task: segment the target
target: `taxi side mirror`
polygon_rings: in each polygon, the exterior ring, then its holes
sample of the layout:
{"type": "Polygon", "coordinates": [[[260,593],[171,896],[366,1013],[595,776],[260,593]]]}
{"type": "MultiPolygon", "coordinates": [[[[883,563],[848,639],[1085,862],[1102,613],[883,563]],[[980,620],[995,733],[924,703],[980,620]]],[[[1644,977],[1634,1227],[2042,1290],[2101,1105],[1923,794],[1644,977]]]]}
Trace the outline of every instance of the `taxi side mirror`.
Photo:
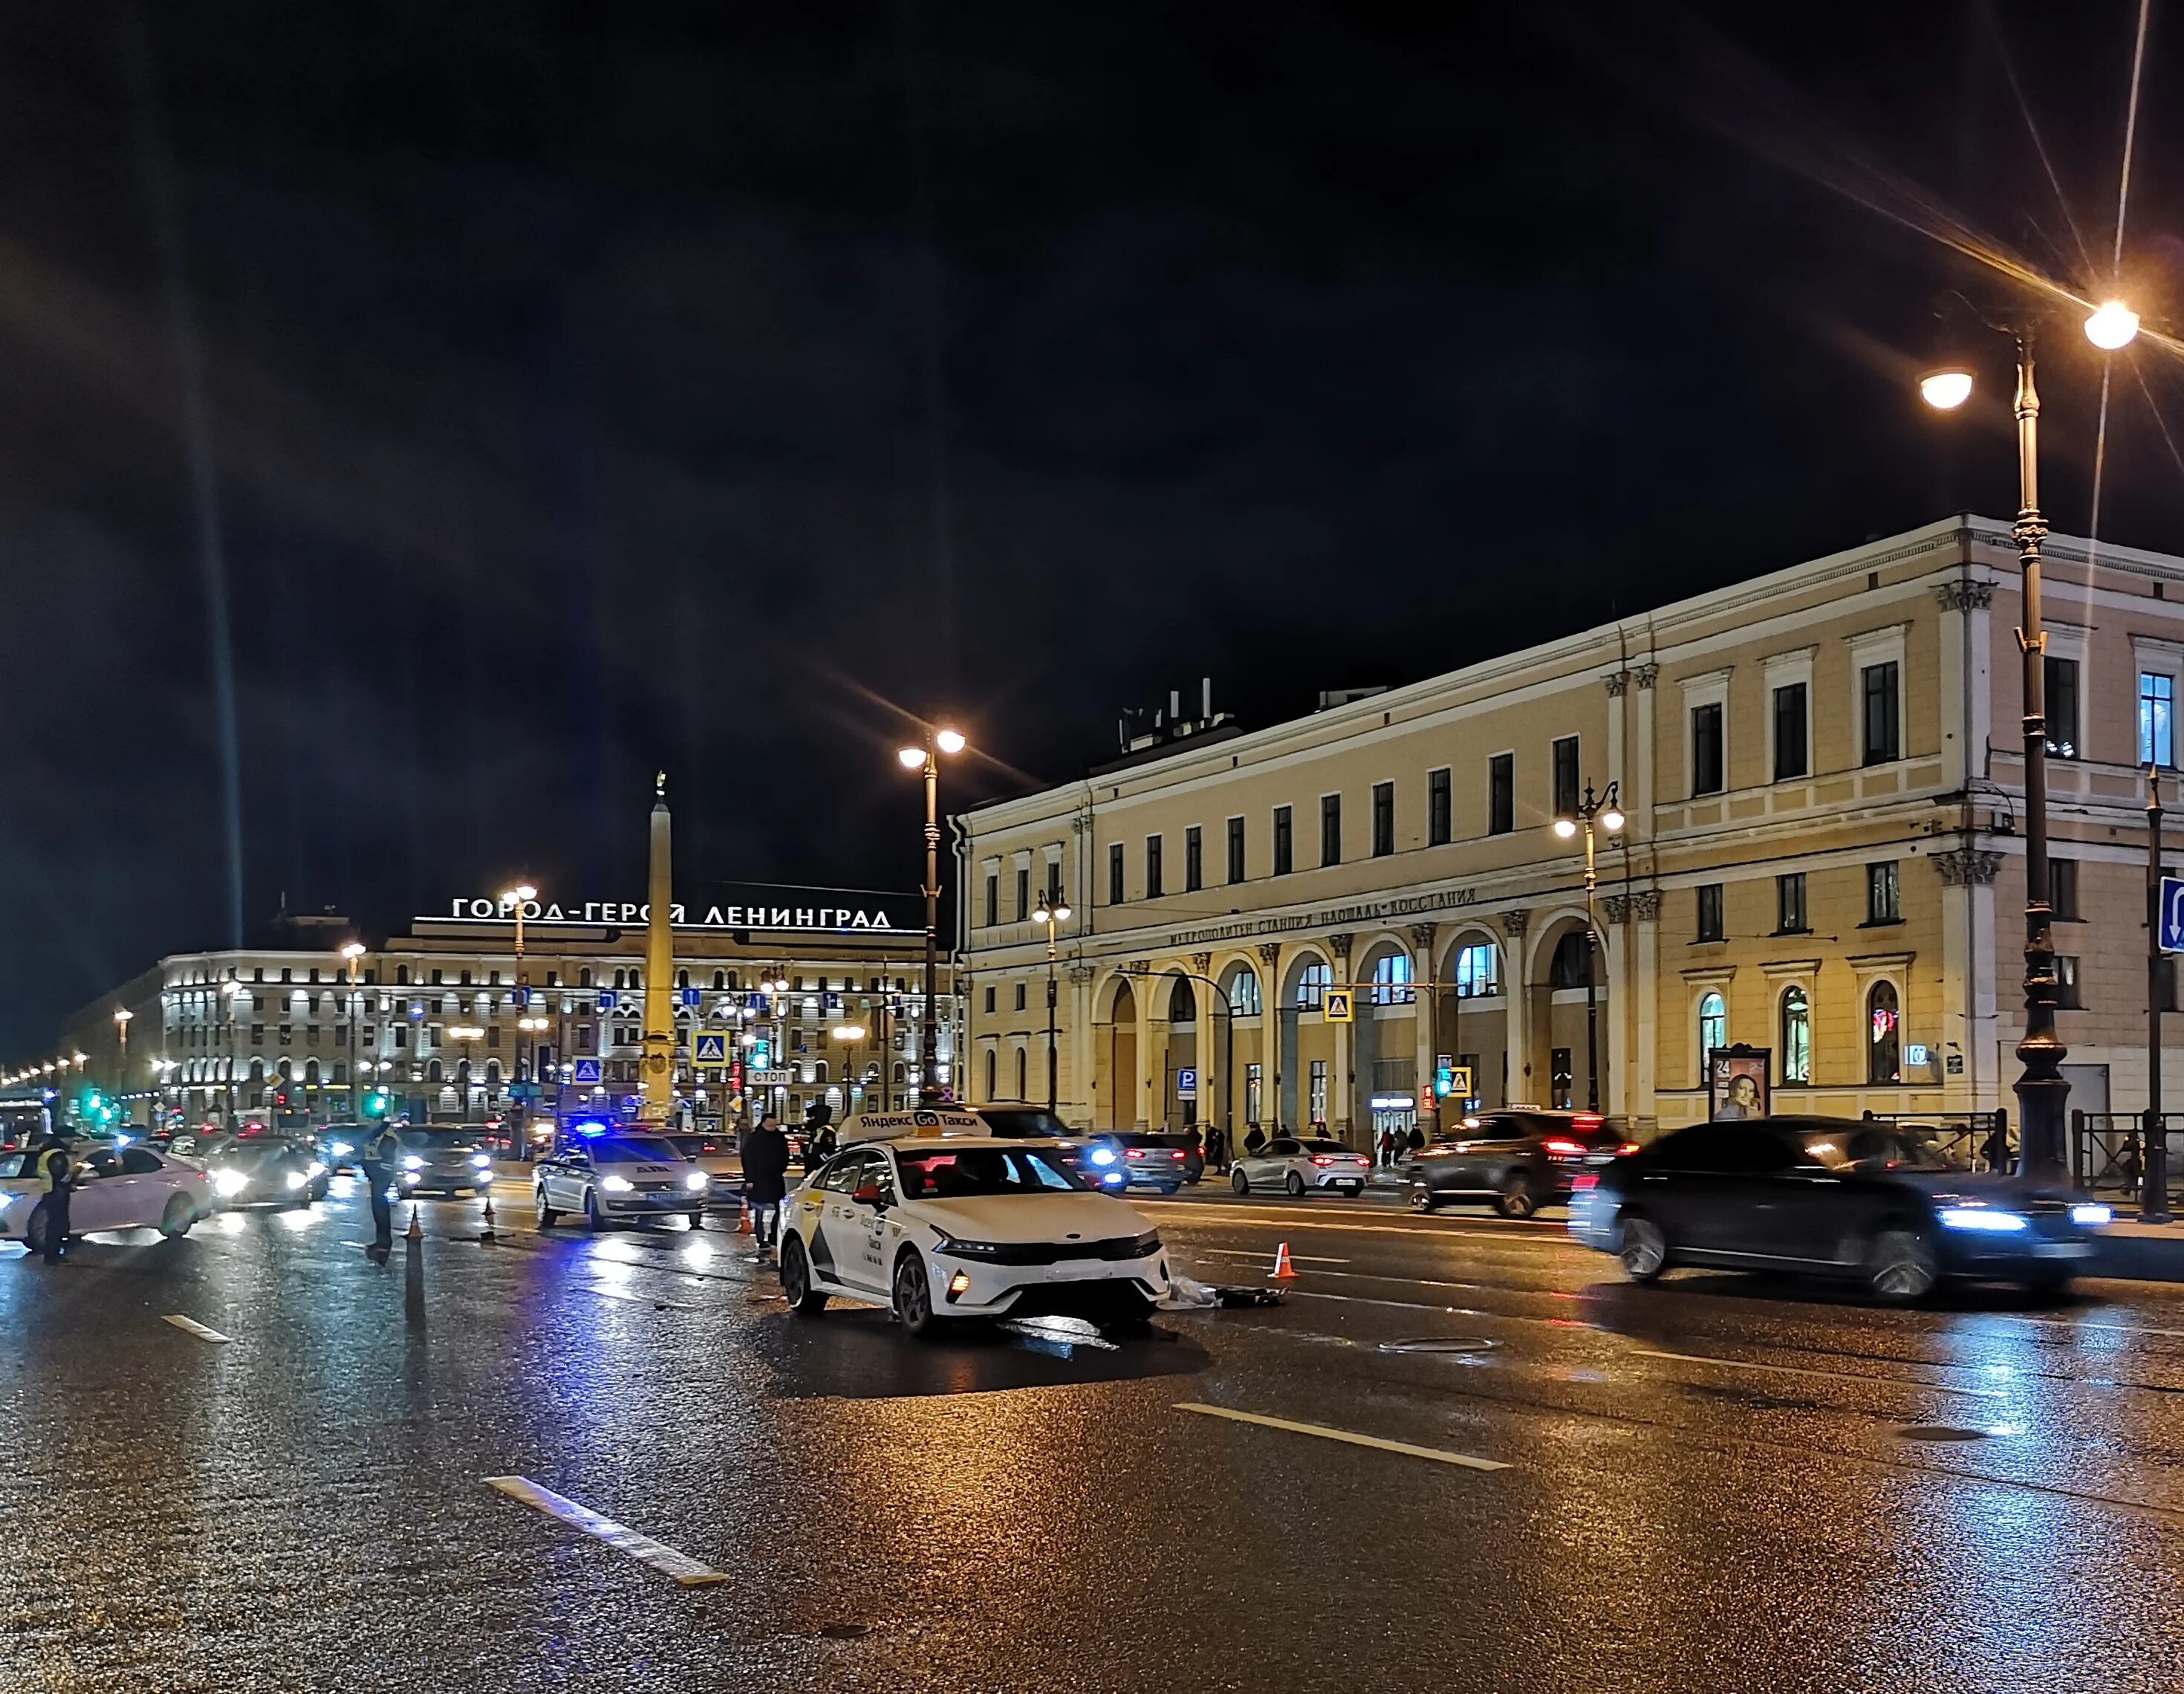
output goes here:
{"type": "Polygon", "coordinates": [[[877,1207],[883,1204],[883,1191],[877,1183],[867,1183],[853,1190],[851,1196],[853,1202],[861,1205],[877,1207]]]}

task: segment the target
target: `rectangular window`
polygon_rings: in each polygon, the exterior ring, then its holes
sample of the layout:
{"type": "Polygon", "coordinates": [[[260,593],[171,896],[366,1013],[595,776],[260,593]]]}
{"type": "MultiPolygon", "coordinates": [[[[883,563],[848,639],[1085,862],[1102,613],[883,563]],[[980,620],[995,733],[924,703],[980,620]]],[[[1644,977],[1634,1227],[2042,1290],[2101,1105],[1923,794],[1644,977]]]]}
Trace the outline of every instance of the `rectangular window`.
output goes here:
{"type": "Polygon", "coordinates": [[[1017,868],[1015,882],[1015,920],[1020,922],[1027,921],[1030,910],[1030,870],[1028,865],[1017,868]]]}
{"type": "Polygon", "coordinates": [[[1323,1125],[1327,1120],[1328,1079],[1328,1061],[1314,1060],[1310,1062],[1309,1077],[1308,1109],[1310,1122],[1316,1126],[1323,1125]]]}
{"type": "Polygon", "coordinates": [[[1798,872],[1778,876],[1778,933],[1803,933],[1809,929],[1807,901],[1807,873],[1798,872]]]}
{"type": "Polygon", "coordinates": [[[1327,794],[1322,798],[1322,841],[1320,862],[1323,866],[1337,865],[1341,861],[1341,800],[1340,794],[1327,794]]]}
{"type": "Polygon", "coordinates": [[[1242,883],[1245,878],[1245,819],[1240,816],[1227,819],[1227,881],[1232,884],[1242,883]]]}
{"type": "Polygon", "coordinates": [[[1513,754],[1494,755],[1490,760],[1489,779],[1489,833],[1493,835],[1513,832],[1513,754]]]}
{"type": "Polygon", "coordinates": [[[1574,1105],[1573,1049],[1567,1047],[1551,1048],[1552,1104],[1556,1110],[1571,1110],[1574,1105]]]}
{"type": "Polygon", "coordinates": [[[1199,891],[1203,886],[1202,829],[1197,826],[1190,826],[1186,831],[1185,891],[1191,892],[1199,891]]]}
{"type": "Polygon", "coordinates": [[[1447,844],[1452,839],[1452,815],[1450,769],[1443,766],[1429,772],[1429,845],[1447,844]]]}
{"type": "Polygon", "coordinates": [[[1898,688],[1899,666],[1891,660],[1864,667],[1861,673],[1862,709],[1862,764],[1868,766],[1892,761],[1901,757],[1898,688]]]}
{"type": "Polygon", "coordinates": [[[1273,816],[1273,875],[1289,875],[1293,866],[1292,809],[1286,805],[1274,808],[1273,816]]]}
{"type": "Polygon", "coordinates": [[[1900,887],[1897,863],[1889,861],[1868,865],[1869,925],[1891,924],[1901,922],[1900,887]]]}
{"type": "MultiPolygon", "coordinates": [[[[1045,891],[1049,906],[1058,906],[1062,903],[1061,887],[1061,867],[1060,860],[1056,858],[1048,861],[1046,868],[1045,891]]],[[[871,986],[877,990],[878,984],[876,978],[871,986]]]]}
{"type": "Polygon", "coordinates": [[[2049,902],[2053,917],[2059,920],[2076,921],[2081,919],[2079,898],[2079,862],[2073,859],[2050,856],[2049,861],[2049,902]]]}
{"type": "Polygon", "coordinates": [[[1262,1119],[1262,1067],[1259,1062],[1248,1062],[1245,1067],[1245,1117],[1247,1123],[1256,1123],[1262,1119]]]}
{"type": "Polygon", "coordinates": [[[2079,664],[2073,659],[2049,656],[2043,660],[2046,697],[2047,749],[2051,757],[2074,759],[2080,757],[2079,664]]]}
{"type": "Polygon", "coordinates": [[[1719,702],[1710,702],[1691,708],[1691,794],[1695,796],[1721,792],[1724,786],[1724,705],[1719,702]]]}
{"type": "Polygon", "coordinates": [[[2058,1006],[2064,1009],[2083,1009],[2081,985],[2080,961],[2076,956],[2059,955],[2056,958],[2059,989],[2058,1006]]]}
{"type": "Polygon", "coordinates": [[[1773,689],[1774,723],[1774,777],[1778,781],[1808,776],[1807,684],[1799,682],[1773,689]]]}
{"type": "Polygon", "coordinates": [[[1027,1007],[1027,984],[1020,981],[1015,984],[1014,994],[1014,1010],[1020,1011],[1024,1011],[1027,1007]]]}
{"type": "Polygon", "coordinates": [[[1574,817],[1580,803],[1580,738],[1574,736],[1557,738],[1552,746],[1554,793],[1554,815],[1557,817],[1574,817]]]}
{"type": "Polygon", "coordinates": [[[1391,781],[1375,783],[1373,789],[1372,850],[1373,856],[1387,856],[1395,851],[1395,785],[1391,781]]]}
{"type": "Polygon", "coordinates": [[[1724,939],[1724,887],[1720,884],[1699,885],[1696,890],[1696,939],[1702,943],[1724,939]]]}
{"type": "Polygon", "coordinates": [[[1146,838],[1145,850],[1145,899],[1159,899],[1162,894],[1162,839],[1159,834],[1146,838]]]}
{"type": "Polygon", "coordinates": [[[1111,844],[1108,851],[1108,903],[1112,906],[1118,906],[1125,902],[1125,872],[1123,844],[1118,842],[1111,844]]]}
{"type": "Polygon", "coordinates": [[[2138,761],[2142,766],[2150,762],[2165,769],[2176,767],[2175,721],[2176,679],[2164,673],[2141,671],[2138,681],[2138,761]]]}
{"type": "Polygon", "coordinates": [[[995,1013],[997,989],[994,985],[988,985],[984,990],[984,1010],[987,1014],[995,1013]]]}

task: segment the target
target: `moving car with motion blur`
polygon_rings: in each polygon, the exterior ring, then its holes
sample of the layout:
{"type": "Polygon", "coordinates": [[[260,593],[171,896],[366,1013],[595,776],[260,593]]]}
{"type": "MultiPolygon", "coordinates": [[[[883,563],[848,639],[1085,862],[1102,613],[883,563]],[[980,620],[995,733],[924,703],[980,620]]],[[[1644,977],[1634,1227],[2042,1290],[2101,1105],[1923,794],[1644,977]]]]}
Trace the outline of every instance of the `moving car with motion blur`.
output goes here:
{"type": "Polygon", "coordinates": [[[1412,1210],[1426,1213],[1452,1200],[1486,1201],[1503,1218],[1529,1218],[1543,1205],[1567,1203],[1578,1173],[1602,1167],[1620,1154],[1636,1151],[1638,1144],[1627,1139],[1620,1124],[1595,1113],[1521,1107],[1490,1111],[1466,1119],[1457,1138],[1432,1144],[1409,1158],[1407,1201],[1412,1210]]]}
{"type": "Polygon", "coordinates": [[[1172,1195],[1203,1173],[1202,1156],[1195,1157],[1186,1136],[1160,1132],[1111,1131],[1084,1138],[1078,1167],[1080,1175],[1103,1186],[1123,1188],[1145,1186],[1172,1195]],[[1119,1173],[1120,1183],[1112,1179],[1119,1173]]]}
{"type": "Polygon", "coordinates": [[[581,1214],[588,1229],[596,1234],[616,1224],[671,1216],[686,1217],[691,1228],[702,1228],[710,1189],[710,1173],[681,1153],[669,1139],[659,1134],[601,1134],[572,1140],[533,1166],[534,1211],[539,1229],[553,1229],[564,1215],[581,1214]]]}
{"type": "Polygon", "coordinates": [[[232,1209],[267,1204],[304,1207],[326,1196],[330,1179],[327,1168],[308,1144],[286,1137],[231,1138],[211,1148],[201,1159],[210,1177],[213,1192],[221,1205],[232,1209]]]}
{"type": "MultiPolygon", "coordinates": [[[[203,1168],[139,1143],[110,1151],[103,1150],[80,1157],[84,1171],[70,1201],[70,1237],[108,1230],[143,1227],[156,1228],[170,1239],[186,1235],[196,1221],[214,1211],[210,1178],[203,1168]]],[[[26,1150],[0,1156],[0,1240],[23,1241],[36,1253],[45,1250],[44,1185],[31,1168],[32,1155],[26,1150]]]]}
{"type": "Polygon", "coordinates": [[[398,1179],[402,1194],[480,1195],[488,1190],[493,1180],[493,1156],[482,1130],[466,1127],[429,1125],[401,1132],[398,1179]]]}
{"type": "Polygon", "coordinates": [[[944,1134],[911,1120],[941,1114],[905,1112],[900,1126],[869,1132],[791,1191],[783,1206],[782,1287],[797,1313],[814,1317],[835,1296],[888,1306],[913,1335],[927,1336],[958,1320],[1061,1314],[1105,1323],[1140,1324],[1169,1290],[1169,1272],[1159,1234],[1116,1195],[1090,1190],[1070,1167],[1060,1143],[944,1134]]]}
{"type": "Polygon", "coordinates": [[[1582,1244],[1615,1255],[1631,1280],[1649,1283],[1675,1265],[1789,1271],[1855,1281],[1886,1301],[1915,1301],[1946,1279],[2011,1281],[2037,1289],[2059,1288],[2093,1256],[2096,1229],[2110,1221],[2110,1209],[2059,1186],[2014,1176],[1972,1172],[1946,1154],[1931,1130],[1815,1117],[1780,1117],[1690,1126],[1577,1179],[1569,1229],[1582,1244]]]}
{"type": "Polygon", "coordinates": [[[679,1154],[706,1173],[708,1179],[707,1203],[711,1209],[740,1208],[743,1186],[742,1167],[738,1138],[731,1134],[671,1134],[664,1138],[679,1154]]]}
{"type": "Polygon", "coordinates": [[[1288,1135],[1276,1135],[1257,1151],[1244,1151],[1232,1162],[1230,1180],[1234,1193],[1245,1195],[1256,1188],[1279,1187],[1294,1197],[1320,1190],[1333,1190],[1353,1198],[1362,1193],[1373,1167],[1370,1157],[1324,1136],[1306,1140],[1288,1135]]]}
{"type": "Polygon", "coordinates": [[[317,1132],[316,1142],[320,1159],[332,1173],[354,1172],[359,1169],[359,1151],[376,1127],[349,1120],[328,1123],[317,1132]]]}

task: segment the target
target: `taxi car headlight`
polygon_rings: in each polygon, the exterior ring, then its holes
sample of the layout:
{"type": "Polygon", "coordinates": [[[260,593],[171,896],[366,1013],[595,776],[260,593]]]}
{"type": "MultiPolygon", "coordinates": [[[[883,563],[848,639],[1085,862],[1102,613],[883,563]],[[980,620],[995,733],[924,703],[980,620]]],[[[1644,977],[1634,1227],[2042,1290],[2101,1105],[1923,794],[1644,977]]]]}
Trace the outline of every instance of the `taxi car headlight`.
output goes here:
{"type": "Polygon", "coordinates": [[[943,1234],[933,1249],[934,1253],[960,1257],[992,1259],[1003,1251],[1000,1243],[960,1240],[943,1234]]]}
{"type": "Polygon", "coordinates": [[[242,1192],[248,1186],[248,1178],[242,1173],[230,1169],[220,1169],[213,1173],[213,1184],[215,1193],[223,1197],[232,1197],[242,1192]]]}
{"type": "Polygon", "coordinates": [[[471,1162],[474,1167],[482,1170],[490,1169],[493,1162],[490,1154],[481,1152],[471,1156],[471,1162]]]}
{"type": "Polygon", "coordinates": [[[708,1188],[710,1179],[704,1171],[693,1171],[683,1176],[682,1184],[685,1190],[690,1191],[699,1191],[708,1188]]]}
{"type": "Polygon", "coordinates": [[[320,1162],[312,1161],[308,1167],[308,1176],[312,1179],[315,1179],[326,1173],[326,1167],[320,1162]]]}
{"type": "Polygon", "coordinates": [[[404,1155],[401,1162],[404,1169],[413,1172],[421,1170],[425,1162],[421,1156],[414,1154],[404,1155]]]}
{"type": "Polygon", "coordinates": [[[1149,1232],[1136,1239],[1132,1245],[1132,1256],[1137,1257],[1150,1257],[1161,1251],[1162,1244],[1157,1232],[1149,1232]]]}
{"type": "Polygon", "coordinates": [[[629,1179],[616,1174],[608,1174],[601,1179],[600,1186],[605,1192],[619,1194],[632,1192],[633,1185],[629,1179]]]}
{"type": "Polygon", "coordinates": [[[331,1144],[331,1151],[336,1156],[345,1157],[352,1155],[354,1150],[351,1144],[344,1141],[336,1141],[331,1144]]]}

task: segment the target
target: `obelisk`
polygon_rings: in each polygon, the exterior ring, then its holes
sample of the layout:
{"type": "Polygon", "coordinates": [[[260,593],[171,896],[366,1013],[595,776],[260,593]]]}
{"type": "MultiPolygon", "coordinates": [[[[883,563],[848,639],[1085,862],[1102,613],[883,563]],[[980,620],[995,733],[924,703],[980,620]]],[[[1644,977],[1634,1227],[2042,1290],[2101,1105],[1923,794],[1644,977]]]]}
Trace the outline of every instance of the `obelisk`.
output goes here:
{"type": "Polygon", "coordinates": [[[675,1064],[675,998],[671,881],[671,817],[665,799],[666,773],[657,775],[655,805],[650,815],[647,943],[644,983],[644,1045],[641,1120],[650,1125],[663,1126],[672,1119],[675,1064]]]}

